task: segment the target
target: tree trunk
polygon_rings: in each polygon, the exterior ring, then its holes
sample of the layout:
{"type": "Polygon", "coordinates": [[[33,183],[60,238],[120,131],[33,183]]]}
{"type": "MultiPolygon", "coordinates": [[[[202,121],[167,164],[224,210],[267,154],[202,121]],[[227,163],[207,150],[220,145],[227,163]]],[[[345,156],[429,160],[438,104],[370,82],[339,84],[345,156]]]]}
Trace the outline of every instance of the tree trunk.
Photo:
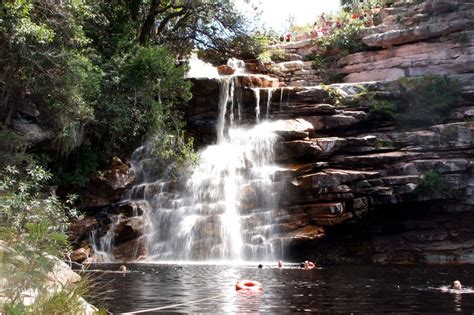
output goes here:
{"type": "Polygon", "coordinates": [[[151,32],[155,22],[156,16],[158,14],[161,2],[161,0],[152,0],[152,2],[150,6],[149,12],[142,26],[141,31],[139,37],[139,42],[143,45],[147,43],[149,39],[151,32]]]}

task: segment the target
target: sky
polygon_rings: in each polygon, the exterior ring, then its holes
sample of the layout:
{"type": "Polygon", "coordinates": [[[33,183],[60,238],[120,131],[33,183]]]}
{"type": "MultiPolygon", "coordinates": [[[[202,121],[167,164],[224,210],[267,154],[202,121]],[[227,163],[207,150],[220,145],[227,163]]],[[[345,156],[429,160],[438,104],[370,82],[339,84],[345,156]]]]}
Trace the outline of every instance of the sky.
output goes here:
{"type": "MultiPolygon", "coordinates": [[[[309,23],[313,24],[318,16],[323,12],[333,12],[338,11],[340,4],[340,0],[250,0],[256,3],[260,3],[259,7],[263,10],[262,18],[262,22],[268,27],[280,32],[286,31],[290,14],[294,17],[294,24],[299,25],[309,23]]],[[[245,4],[245,0],[235,0],[238,7],[248,11],[249,6],[245,4]]]]}

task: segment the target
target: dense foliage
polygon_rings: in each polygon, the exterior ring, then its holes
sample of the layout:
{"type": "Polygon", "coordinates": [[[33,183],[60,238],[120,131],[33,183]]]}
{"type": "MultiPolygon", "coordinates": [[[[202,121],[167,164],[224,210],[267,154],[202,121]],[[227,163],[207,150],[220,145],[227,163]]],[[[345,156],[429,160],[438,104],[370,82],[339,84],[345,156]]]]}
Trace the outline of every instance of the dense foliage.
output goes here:
{"type": "MultiPolygon", "coordinates": [[[[183,138],[181,113],[175,108],[180,108],[190,99],[190,84],[182,78],[187,65],[177,65],[176,60],[195,48],[227,56],[229,52],[258,50],[257,38],[247,35],[248,23],[236,10],[231,1],[209,0],[196,1],[182,0],[65,1],[12,0],[2,4],[0,16],[0,117],[5,128],[0,131],[11,139],[15,137],[9,130],[19,120],[36,123],[40,126],[46,139],[27,148],[39,162],[52,170],[55,181],[62,185],[83,186],[92,173],[114,154],[127,154],[146,136],[151,136],[154,131],[167,137],[178,137],[181,146],[168,148],[174,141],[163,141],[159,147],[168,155],[172,151],[181,160],[180,148],[189,153],[190,141],[183,138]],[[30,112],[38,110],[39,117],[21,115],[24,108],[30,112]]],[[[14,162],[9,156],[20,149],[8,140],[0,145],[2,166],[14,162]]]]}
{"type": "Polygon", "coordinates": [[[180,111],[190,98],[190,83],[183,78],[188,65],[177,62],[196,48],[203,50],[226,51],[228,42],[235,42],[231,49],[242,49],[241,44],[255,42],[247,33],[246,21],[239,15],[230,0],[63,0],[9,0],[0,2],[0,165],[0,233],[0,277],[5,280],[1,293],[8,301],[0,307],[0,312],[24,314],[76,313],[81,306],[76,302],[83,291],[80,287],[67,287],[52,294],[48,290],[48,273],[53,269],[54,259],[69,249],[64,232],[70,218],[75,215],[73,209],[59,200],[47,187],[52,184],[72,187],[85,185],[90,177],[114,155],[128,155],[130,151],[146,138],[153,139],[153,152],[161,164],[159,169],[169,174],[194,158],[192,140],[185,137],[183,130],[184,125],[180,111]],[[22,304],[25,292],[36,292],[36,303],[30,306],[22,304]]]}

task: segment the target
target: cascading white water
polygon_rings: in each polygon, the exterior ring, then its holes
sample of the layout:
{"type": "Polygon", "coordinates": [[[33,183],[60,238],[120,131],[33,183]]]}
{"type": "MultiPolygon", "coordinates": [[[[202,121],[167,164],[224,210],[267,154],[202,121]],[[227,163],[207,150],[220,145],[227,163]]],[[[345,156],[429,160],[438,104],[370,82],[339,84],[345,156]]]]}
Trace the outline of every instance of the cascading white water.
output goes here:
{"type": "Polygon", "coordinates": [[[234,58],[230,58],[226,64],[236,70],[235,71],[234,74],[238,75],[239,74],[243,74],[246,72],[245,69],[245,62],[242,60],[241,60],[234,58]]]}
{"type": "MultiPolygon", "coordinates": [[[[229,97],[229,82],[231,81],[231,77],[224,77],[219,80],[219,98],[218,102],[219,106],[219,115],[217,125],[217,143],[221,142],[224,138],[225,118],[227,112],[227,108],[229,97]]],[[[232,101],[233,103],[233,98],[232,101]]]]}
{"type": "Polygon", "coordinates": [[[272,123],[265,122],[248,129],[237,127],[226,128],[226,115],[228,106],[232,107],[234,92],[232,78],[223,78],[220,83],[219,116],[217,127],[218,140],[216,144],[207,147],[199,153],[200,161],[185,184],[182,192],[172,192],[164,184],[156,190],[156,194],[147,200],[150,205],[150,228],[148,236],[148,246],[150,260],[268,260],[274,258],[274,246],[276,230],[273,220],[277,200],[273,187],[272,176],[277,167],[273,165],[273,146],[277,137],[272,131],[272,123]]]}
{"type": "Polygon", "coordinates": [[[213,66],[209,63],[207,63],[199,59],[196,54],[192,54],[188,61],[189,67],[188,73],[186,75],[187,78],[218,78],[219,74],[217,68],[213,66]]]}
{"type": "Polygon", "coordinates": [[[113,245],[114,232],[116,224],[115,219],[111,224],[105,235],[101,236],[98,235],[98,230],[92,230],[91,235],[92,242],[91,243],[93,251],[95,255],[95,262],[111,262],[115,260],[111,252],[113,245]]]}
{"type": "Polygon", "coordinates": [[[260,123],[260,88],[252,88],[256,101],[255,106],[255,110],[256,120],[257,124],[260,123]]]}
{"type": "MultiPolygon", "coordinates": [[[[281,256],[281,243],[274,219],[277,207],[278,197],[273,186],[273,175],[278,168],[274,163],[274,145],[278,136],[272,132],[275,123],[265,121],[249,129],[236,125],[234,117],[234,102],[237,102],[238,121],[241,121],[242,92],[234,77],[218,77],[220,90],[218,121],[216,125],[217,144],[208,146],[199,153],[199,162],[188,176],[183,176],[178,183],[158,179],[152,166],[154,158],[148,147],[144,145],[135,151],[132,158],[132,166],[136,176],[136,184],[127,194],[125,200],[141,204],[146,222],[145,236],[148,260],[230,260],[234,261],[247,260],[271,260],[281,256]]],[[[97,247],[97,252],[105,252],[102,260],[109,261],[114,259],[110,254],[113,232],[113,226],[97,247]]],[[[255,88],[256,106],[256,120],[260,121],[260,89],[255,88]]],[[[269,110],[273,89],[268,89],[266,118],[269,110]]]]}
{"type": "Polygon", "coordinates": [[[267,91],[267,97],[266,110],[266,114],[265,118],[268,119],[269,117],[271,101],[273,93],[275,90],[275,88],[268,88],[267,91]]]}

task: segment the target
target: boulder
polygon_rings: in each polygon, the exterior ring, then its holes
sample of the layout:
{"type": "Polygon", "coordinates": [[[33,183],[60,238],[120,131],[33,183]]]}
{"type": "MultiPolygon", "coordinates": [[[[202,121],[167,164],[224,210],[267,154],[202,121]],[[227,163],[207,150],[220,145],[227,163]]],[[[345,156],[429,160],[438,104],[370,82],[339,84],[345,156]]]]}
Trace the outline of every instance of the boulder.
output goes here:
{"type": "Polygon", "coordinates": [[[120,244],[116,246],[112,249],[112,253],[114,257],[117,261],[123,261],[140,260],[145,258],[148,254],[146,245],[146,241],[144,237],[136,238],[120,244]]]}
{"type": "Polygon", "coordinates": [[[69,266],[65,263],[54,257],[50,257],[50,259],[54,259],[55,263],[52,271],[48,273],[48,278],[51,286],[60,288],[80,281],[81,277],[78,274],[71,270],[69,266]]]}
{"type": "Polygon", "coordinates": [[[43,142],[51,141],[53,138],[51,131],[43,129],[43,128],[33,121],[28,119],[19,118],[15,118],[12,122],[13,128],[17,133],[21,135],[23,142],[27,144],[27,146],[32,147],[37,145],[43,142]]]}
{"type": "Polygon", "coordinates": [[[90,208],[95,209],[99,209],[119,201],[125,189],[131,187],[134,182],[135,178],[133,171],[129,165],[121,161],[117,156],[112,159],[112,164],[110,168],[104,171],[102,176],[97,176],[91,179],[88,185],[80,191],[81,197],[81,202],[77,208],[84,209],[90,208]]]}
{"type": "Polygon", "coordinates": [[[83,219],[74,221],[70,224],[69,229],[67,233],[68,237],[72,244],[77,245],[87,240],[91,232],[97,224],[97,221],[95,217],[86,217],[83,219]]]}
{"type": "Polygon", "coordinates": [[[90,248],[86,247],[82,247],[75,250],[74,250],[70,256],[71,261],[78,263],[83,263],[90,255],[90,248]]]}
{"type": "Polygon", "coordinates": [[[113,239],[114,244],[119,245],[121,244],[137,238],[144,234],[145,223],[143,217],[132,217],[134,218],[129,218],[118,222],[115,227],[114,234],[114,241],[113,239]]]}

